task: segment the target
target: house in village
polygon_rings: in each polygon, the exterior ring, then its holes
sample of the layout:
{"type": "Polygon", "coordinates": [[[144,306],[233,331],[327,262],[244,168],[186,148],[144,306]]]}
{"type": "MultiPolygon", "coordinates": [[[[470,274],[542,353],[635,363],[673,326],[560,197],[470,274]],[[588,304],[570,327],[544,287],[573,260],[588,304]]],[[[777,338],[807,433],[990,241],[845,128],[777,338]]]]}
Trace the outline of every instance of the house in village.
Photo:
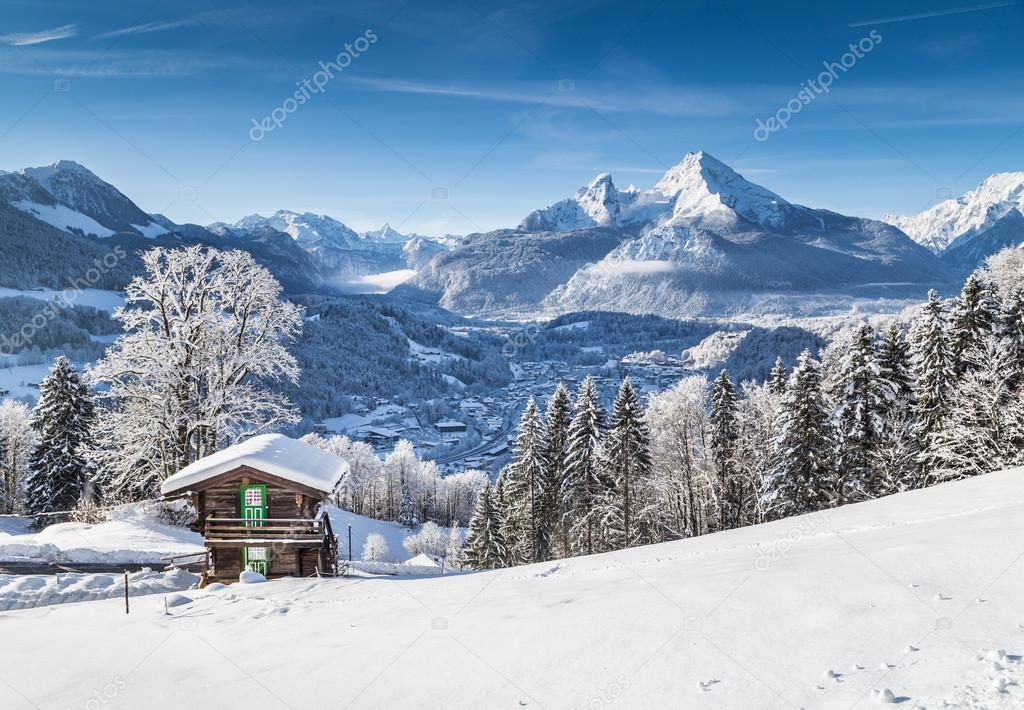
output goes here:
{"type": "Polygon", "coordinates": [[[338,457],[303,442],[278,434],[268,434],[255,437],[198,460],[164,481],[160,490],[165,499],[187,497],[199,512],[193,528],[204,536],[209,562],[203,581],[235,581],[243,570],[252,570],[268,577],[326,575],[336,574],[338,564],[338,544],[323,505],[349,471],[348,464],[338,457]]]}
{"type": "Polygon", "coordinates": [[[440,420],[434,425],[438,432],[450,434],[461,433],[465,433],[468,427],[465,423],[454,420],[440,420]]]}

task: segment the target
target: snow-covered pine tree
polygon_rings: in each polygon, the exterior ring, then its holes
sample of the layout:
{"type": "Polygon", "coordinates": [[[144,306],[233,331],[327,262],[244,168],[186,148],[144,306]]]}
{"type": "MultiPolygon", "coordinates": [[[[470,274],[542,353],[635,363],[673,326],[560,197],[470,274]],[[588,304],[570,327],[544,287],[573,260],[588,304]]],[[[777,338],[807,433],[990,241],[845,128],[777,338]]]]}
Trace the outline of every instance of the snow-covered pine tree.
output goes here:
{"type": "Polygon", "coordinates": [[[781,356],[778,356],[771,370],[768,382],[769,388],[772,393],[776,395],[781,396],[785,393],[787,384],[787,373],[781,356]]]}
{"type": "Polygon", "coordinates": [[[638,523],[642,487],[651,475],[650,435],[638,397],[630,380],[627,376],[621,384],[613,409],[602,458],[611,487],[606,491],[603,535],[613,548],[622,549],[643,543],[651,531],[645,530],[638,523]]]}
{"type": "Polygon", "coordinates": [[[569,541],[569,548],[575,554],[590,554],[595,550],[594,521],[597,498],[602,489],[599,468],[601,444],[605,422],[605,413],[601,407],[595,381],[588,375],[581,384],[577,396],[574,416],[569,428],[565,472],[560,491],[560,495],[563,512],[563,533],[569,541]]]}
{"type": "Polygon", "coordinates": [[[476,569],[491,569],[506,566],[508,556],[503,537],[497,495],[489,481],[478,496],[475,508],[469,524],[469,530],[461,553],[460,565],[476,569]]]}
{"type": "Polygon", "coordinates": [[[920,449],[912,410],[907,407],[895,407],[886,419],[883,431],[872,451],[871,463],[874,473],[872,492],[873,496],[887,495],[921,487],[920,468],[918,461],[920,449]]]}
{"type": "Polygon", "coordinates": [[[830,413],[822,392],[821,375],[817,362],[806,349],[801,355],[789,381],[780,411],[777,436],[773,442],[774,465],[763,486],[761,504],[767,519],[774,519],[816,511],[832,506],[837,498],[835,474],[832,464],[834,449],[829,421],[830,413]]]}
{"type": "Polygon", "coordinates": [[[1009,374],[1014,367],[1012,350],[1007,343],[989,335],[981,345],[967,354],[967,369],[955,386],[952,397],[955,404],[929,437],[925,451],[919,457],[923,468],[925,485],[963,478],[1020,464],[1023,460],[1020,445],[1024,435],[1024,402],[1019,393],[1009,389],[1009,374]]]}
{"type": "Polygon", "coordinates": [[[921,485],[917,458],[920,448],[916,433],[914,380],[911,364],[909,344],[903,335],[903,329],[896,320],[892,320],[886,330],[878,349],[879,377],[883,386],[886,399],[883,405],[881,431],[871,455],[871,465],[876,473],[870,494],[874,497],[917,488],[921,485]]]}
{"type": "Polygon", "coordinates": [[[569,429],[572,418],[572,404],[569,393],[563,384],[559,383],[548,402],[545,420],[545,456],[548,488],[544,496],[544,513],[547,527],[551,532],[551,550],[559,556],[565,557],[570,555],[564,527],[561,523],[564,513],[560,493],[565,479],[569,429]]]}
{"type": "Polygon", "coordinates": [[[550,489],[545,451],[546,446],[544,429],[535,400],[531,397],[521,417],[515,447],[514,458],[508,469],[504,493],[509,503],[507,526],[512,532],[512,537],[506,536],[506,540],[517,563],[544,561],[550,558],[550,523],[545,505],[546,496],[550,489]]]}
{"type": "MultiPolygon", "coordinates": [[[[56,359],[48,374],[40,384],[40,398],[33,412],[33,426],[38,435],[38,442],[30,458],[30,471],[26,485],[26,510],[31,515],[73,510],[82,498],[94,470],[83,454],[91,444],[90,430],[95,419],[95,408],[91,392],[69,360],[62,356],[56,359]]],[[[42,523],[45,519],[40,517],[36,523],[42,523]]]]}
{"type": "Polygon", "coordinates": [[[910,339],[911,363],[915,380],[916,400],[914,410],[919,440],[925,442],[947,413],[951,387],[954,381],[953,360],[946,328],[945,308],[936,291],[930,290],[922,313],[915,322],[910,339]]]}
{"type": "Polygon", "coordinates": [[[904,337],[902,326],[894,319],[885,331],[878,352],[879,378],[884,382],[889,393],[885,411],[886,417],[896,408],[907,408],[913,403],[914,383],[910,360],[910,347],[904,337]]]}
{"type": "Polygon", "coordinates": [[[724,368],[715,380],[711,391],[710,438],[711,457],[713,463],[720,507],[716,529],[729,529],[740,526],[743,504],[746,497],[746,482],[738,470],[737,449],[740,428],[736,392],[727,372],[724,368]]]}
{"type": "Polygon", "coordinates": [[[998,326],[998,333],[1010,350],[1013,365],[1010,374],[1009,384],[1013,390],[1024,384],[1024,291],[1014,291],[1001,299],[1000,320],[998,326]]]}
{"type": "Polygon", "coordinates": [[[998,308],[991,285],[976,273],[967,278],[959,296],[955,301],[949,319],[948,335],[953,357],[953,368],[957,376],[962,375],[969,367],[974,352],[983,347],[983,341],[997,323],[998,315],[998,308]]]}
{"type": "Polygon", "coordinates": [[[884,416],[893,393],[887,383],[880,378],[881,368],[876,359],[874,332],[865,322],[858,329],[851,346],[840,361],[838,369],[838,401],[833,413],[837,454],[836,468],[837,472],[839,504],[880,495],[872,466],[873,453],[884,427],[884,416]]]}

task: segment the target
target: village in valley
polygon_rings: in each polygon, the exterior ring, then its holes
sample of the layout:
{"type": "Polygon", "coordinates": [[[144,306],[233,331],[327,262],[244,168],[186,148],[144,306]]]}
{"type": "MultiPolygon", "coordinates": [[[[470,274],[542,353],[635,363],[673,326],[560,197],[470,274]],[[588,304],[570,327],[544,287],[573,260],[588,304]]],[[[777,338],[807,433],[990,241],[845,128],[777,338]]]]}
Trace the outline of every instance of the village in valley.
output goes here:
{"type": "MultiPolygon", "coordinates": [[[[559,382],[574,390],[585,376],[593,378],[607,405],[613,400],[618,382],[628,375],[639,392],[647,395],[667,389],[684,376],[694,372],[693,364],[680,357],[670,357],[659,351],[634,353],[590,368],[575,367],[560,361],[511,361],[514,380],[492,394],[478,396],[462,394],[444,397],[443,405],[450,415],[430,423],[422,412],[427,408],[420,401],[403,404],[381,397],[359,403],[353,413],[316,422],[311,432],[323,436],[342,435],[370,444],[379,456],[386,457],[400,440],[410,441],[421,458],[436,461],[442,473],[452,473],[468,470],[484,470],[494,475],[510,457],[515,438],[515,426],[530,397],[543,407],[559,382]]],[[[422,348],[415,356],[441,357],[441,352],[422,348]]]]}

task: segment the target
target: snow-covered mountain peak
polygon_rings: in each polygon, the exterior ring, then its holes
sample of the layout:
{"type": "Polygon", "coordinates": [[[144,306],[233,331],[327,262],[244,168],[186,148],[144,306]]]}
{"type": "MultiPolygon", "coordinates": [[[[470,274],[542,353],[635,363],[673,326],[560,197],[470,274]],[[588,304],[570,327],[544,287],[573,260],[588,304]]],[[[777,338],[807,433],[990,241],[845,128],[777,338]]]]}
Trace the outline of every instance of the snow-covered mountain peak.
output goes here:
{"type": "Polygon", "coordinates": [[[987,178],[973,191],[966,196],[975,200],[993,203],[1000,202],[1012,202],[1018,205],[1024,205],[1024,171],[1010,172],[996,173],[987,178]]]}
{"type": "Polygon", "coordinates": [[[360,241],[356,233],[338,220],[326,215],[308,212],[300,213],[282,209],[277,211],[270,218],[255,214],[244,217],[234,224],[236,228],[248,230],[264,227],[270,227],[291,236],[295,241],[303,245],[310,246],[321,244],[343,247],[352,247],[360,241]]]}
{"type": "Polygon", "coordinates": [[[45,185],[55,176],[62,173],[91,179],[101,183],[104,182],[87,168],[76,161],[68,160],[60,160],[50,165],[31,168],[25,168],[18,172],[32,178],[45,185]]]}
{"type": "Polygon", "coordinates": [[[665,224],[701,227],[729,231],[748,223],[772,230],[820,230],[820,221],[810,209],[792,204],[773,192],[747,180],[729,166],[703,151],[690,152],[676,165],[670,168],[651,189],[639,191],[632,185],[625,190],[616,189],[610,173],[601,173],[572,197],[531,213],[519,227],[531,231],[569,231],[600,226],[619,227],[630,225],[650,228],[665,224]]]}
{"type": "Polygon", "coordinates": [[[917,242],[936,252],[941,252],[955,240],[988,231],[1005,218],[1016,216],[1010,213],[1019,212],[1024,213],[1024,172],[1005,172],[994,174],[984,180],[973,190],[960,197],[945,200],[916,215],[904,215],[886,214],[881,219],[899,228],[917,242]]]}
{"type": "Polygon", "coordinates": [[[651,191],[670,199],[673,204],[670,223],[693,223],[714,226],[728,226],[736,221],[736,215],[762,227],[783,228],[795,218],[805,218],[806,209],[793,205],[775,193],[747,180],[729,166],[703,151],[688,153],[681,162],[669,169],[651,191]]]}
{"type": "Polygon", "coordinates": [[[597,225],[605,226],[618,224],[621,211],[624,206],[623,202],[629,202],[630,194],[621,192],[615,187],[610,173],[604,172],[593,179],[585,188],[581,188],[577,193],[576,200],[586,215],[597,225]]]}
{"type": "Polygon", "coordinates": [[[383,226],[377,230],[368,231],[362,234],[363,238],[368,240],[381,242],[396,243],[403,243],[407,241],[412,237],[417,235],[406,235],[399,232],[392,227],[389,223],[385,222],[383,226]]]}
{"type": "Polygon", "coordinates": [[[659,181],[655,185],[653,189],[666,196],[672,196],[686,189],[692,189],[696,185],[707,184],[709,180],[714,181],[716,176],[726,176],[726,178],[740,178],[737,174],[728,166],[702,150],[687,153],[679,163],[669,168],[659,181]]]}
{"type": "Polygon", "coordinates": [[[100,237],[133,234],[154,238],[169,231],[157,223],[114,186],[106,182],[80,163],[69,160],[61,160],[48,166],[23,168],[15,173],[5,173],[0,184],[0,199],[44,222],[64,231],[100,237]]]}

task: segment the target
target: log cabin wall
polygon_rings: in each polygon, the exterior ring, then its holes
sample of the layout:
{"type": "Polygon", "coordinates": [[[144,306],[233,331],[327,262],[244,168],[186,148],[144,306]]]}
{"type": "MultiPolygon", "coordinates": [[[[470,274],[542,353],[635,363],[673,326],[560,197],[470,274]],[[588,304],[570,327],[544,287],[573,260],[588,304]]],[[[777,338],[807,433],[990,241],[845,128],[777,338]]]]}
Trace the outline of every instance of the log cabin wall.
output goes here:
{"type": "Polygon", "coordinates": [[[207,517],[224,518],[241,518],[240,491],[243,484],[263,484],[267,486],[267,519],[306,519],[313,518],[321,501],[309,496],[287,488],[279,483],[269,481],[259,470],[243,466],[232,472],[232,476],[217,483],[199,492],[197,505],[201,533],[207,517]]]}
{"type": "MultiPolygon", "coordinates": [[[[306,577],[314,574],[318,571],[324,573],[328,570],[320,569],[321,562],[320,558],[321,548],[317,546],[299,546],[275,547],[271,546],[267,578],[272,578],[284,576],[306,577]]],[[[215,578],[219,581],[235,581],[242,570],[242,546],[211,543],[214,562],[215,578]]]]}

